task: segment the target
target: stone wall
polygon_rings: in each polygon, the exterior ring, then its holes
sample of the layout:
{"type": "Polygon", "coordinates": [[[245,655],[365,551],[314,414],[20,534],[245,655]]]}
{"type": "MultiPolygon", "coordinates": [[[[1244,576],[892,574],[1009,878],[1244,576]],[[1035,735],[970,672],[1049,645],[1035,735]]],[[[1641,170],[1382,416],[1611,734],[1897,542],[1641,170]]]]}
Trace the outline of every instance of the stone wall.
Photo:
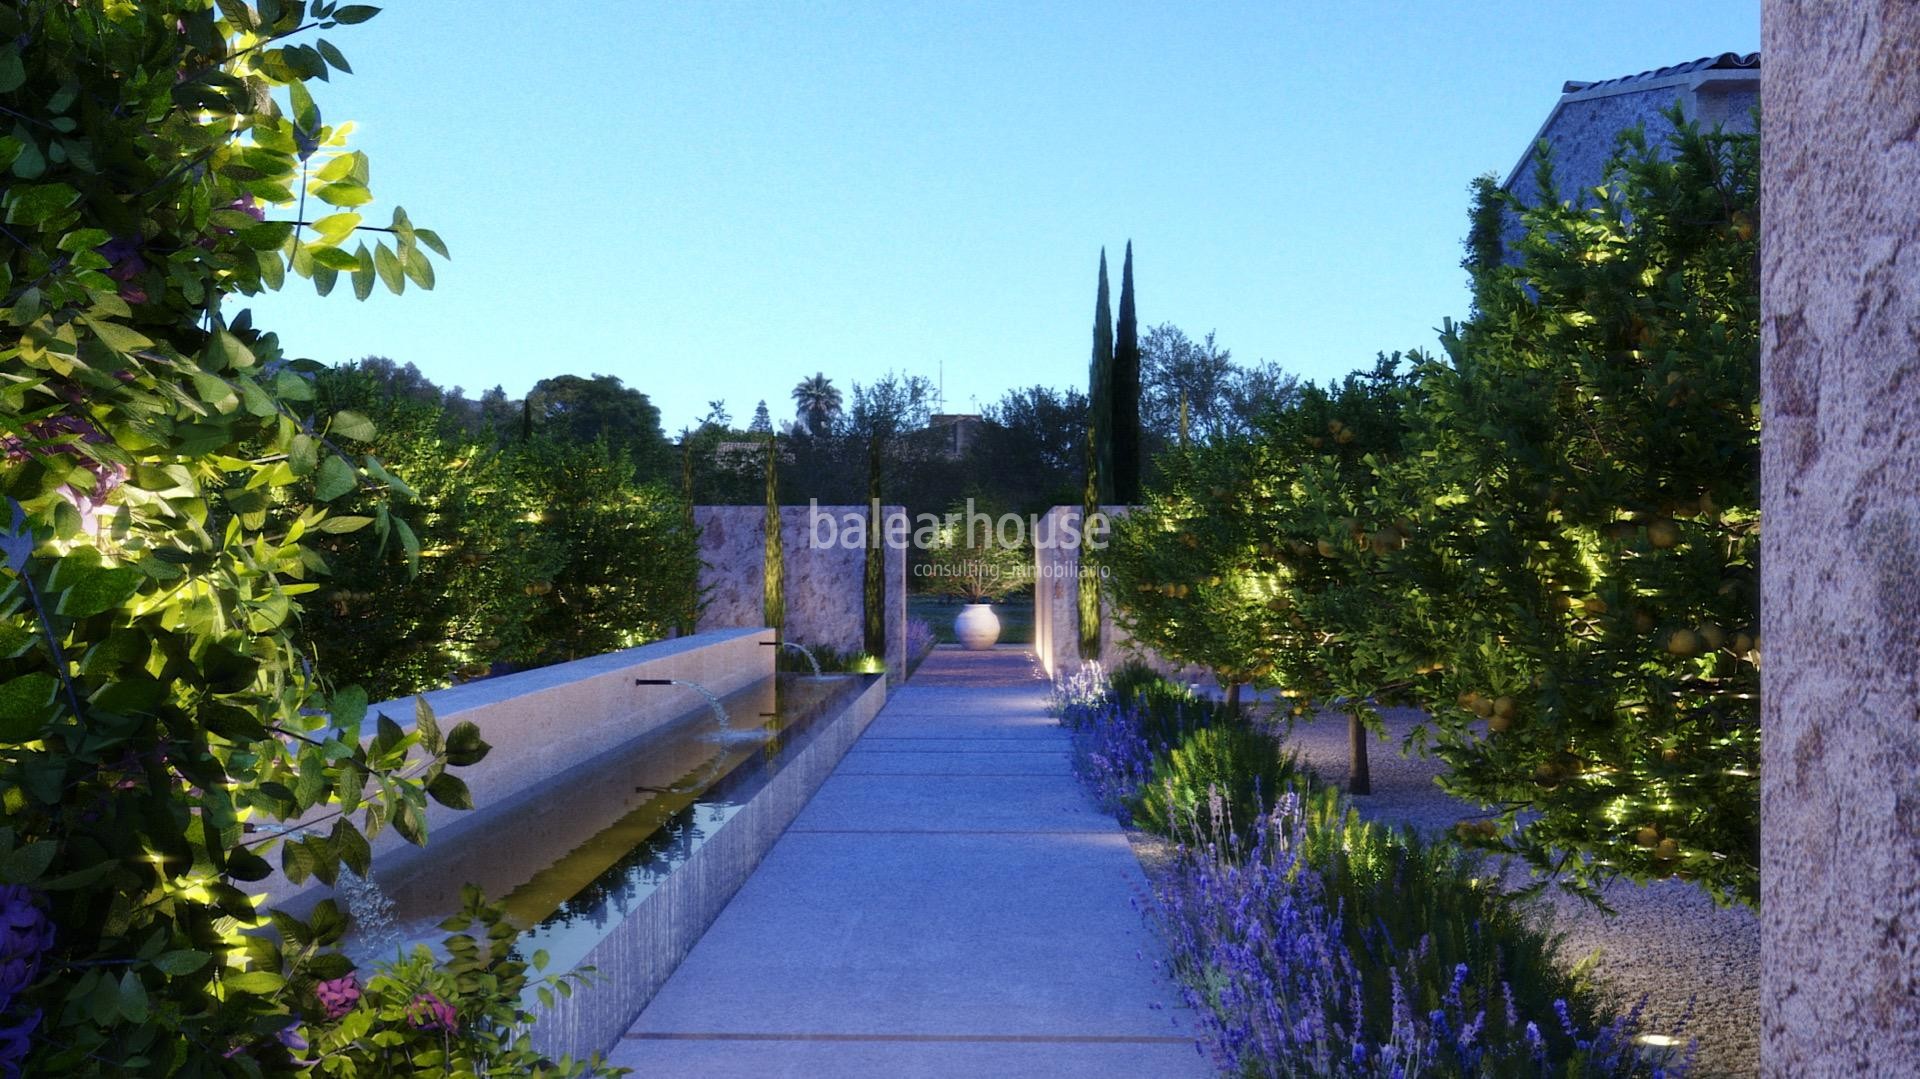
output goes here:
{"type": "Polygon", "coordinates": [[[1762,1069],[1771,1076],[1910,1075],[1920,1060],[1920,437],[1920,142],[1920,4],[1910,0],[1766,0],[1764,5],[1763,132],[1763,498],[1762,1069]]]}
{"type": "MultiPolygon", "coordinates": [[[[1080,530],[1081,506],[1056,506],[1042,518],[1035,536],[1035,593],[1034,652],[1044,671],[1052,678],[1074,673],[1080,666],[1078,605],[1081,582],[1079,548],[1055,541],[1080,530]]],[[[1110,596],[1103,592],[1100,662],[1109,670],[1129,660],[1143,662],[1171,675],[1198,680],[1206,679],[1206,672],[1177,666],[1134,642],[1116,621],[1110,596]]],[[[1127,512],[1126,506],[1108,506],[1101,509],[1111,518],[1127,512]]]]}
{"type": "MultiPolygon", "coordinates": [[[[813,521],[814,506],[782,506],[781,511],[786,601],[785,639],[807,645],[821,645],[845,652],[863,649],[865,549],[841,543],[850,514],[864,528],[868,506],[818,506],[818,513],[830,517],[831,526],[813,521]]],[[[698,506],[694,517],[701,530],[701,586],[708,602],[697,627],[701,632],[722,628],[755,627],[764,625],[764,506],[698,506]]],[[[885,620],[886,660],[891,679],[903,678],[906,653],[906,549],[890,546],[885,555],[886,605],[885,620]]],[[[899,529],[908,518],[904,508],[887,505],[880,511],[883,525],[899,529]]]]}

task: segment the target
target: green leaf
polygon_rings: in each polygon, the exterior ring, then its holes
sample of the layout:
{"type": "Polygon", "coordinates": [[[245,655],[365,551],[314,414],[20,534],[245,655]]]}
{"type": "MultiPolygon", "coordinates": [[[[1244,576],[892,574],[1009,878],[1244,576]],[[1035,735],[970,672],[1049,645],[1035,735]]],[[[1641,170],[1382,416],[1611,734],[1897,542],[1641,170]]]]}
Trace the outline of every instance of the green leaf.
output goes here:
{"type": "Polygon", "coordinates": [[[211,371],[220,371],[230,369],[243,369],[252,367],[257,360],[250,349],[233,334],[225,330],[218,330],[209,340],[200,357],[202,367],[211,371]]]}
{"type": "Polygon", "coordinates": [[[441,804],[457,810],[472,810],[474,806],[468,787],[463,781],[449,773],[442,773],[426,786],[428,795],[441,804]]]}
{"type": "Polygon", "coordinates": [[[353,468],[339,456],[328,455],[320,464],[315,483],[315,497],[320,501],[329,502],[354,490],[357,486],[357,477],[353,468]]]}
{"type": "Polygon", "coordinates": [[[264,995],[276,992],[285,985],[285,979],[279,973],[263,970],[254,970],[226,977],[222,983],[229,991],[257,995],[264,995]]]}
{"type": "Polygon", "coordinates": [[[243,377],[240,381],[240,393],[243,405],[249,414],[260,418],[271,417],[277,413],[277,407],[271,396],[266,393],[253,379],[243,377]]]}
{"type": "Polygon", "coordinates": [[[435,275],[430,263],[424,255],[416,249],[409,252],[409,257],[403,262],[403,268],[410,279],[423,290],[431,290],[435,283],[435,275]]]}
{"type": "Polygon", "coordinates": [[[375,261],[367,246],[363,242],[355,253],[357,264],[352,273],[353,286],[356,299],[364,301],[370,296],[376,277],[375,261]]]}
{"type": "Polygon", "coordinates": [[[332,832],[332,838],[342,860],[353,873],[365,879],[371,869],[371,849],[367,841],[350,821],[343,818],[337,821],[332,832]]]}
{"type": "Polygon", "coordinates": [[[408,560],[410,574],[418,575],[419,570],[420,544],[416,535],[411,527],[405,520],[395,517],[392,521],[395,533],[399,536],[408,560]]]}
{"type": "Polygon", "coordinates": [[[315,46],[323,58],[333,67],[343,72],[352,73],[352,69],[344,56],[337,48],[323,38],[316,41],[315,46]]]}
{"type": "Polygon", "coordinates": [[[360,266],[356,256],[337,247],[309,245],[305,248],[310,254],[317,268],[335,272],[356,272],[360,266]]]}
{"type": "Polygon", "coordinates": [[[447,248],[437,233],[432,230],[418,227],[414,232],[416,240],[435,252],[444,259],[451,258],[447,248]]]}
{"type": "Polygon", "coordinates": [[[366,690],[354,684],[334,692],[330,704],[330,719],[334,726],[344,728],[356,727],[364,717],[368,703],[366,690]]]}
{"type": "Polygon", "coordinates": [[[195,370],[190,377],[198,396],[218,412],[224,414],[232,411],[239,405],[239,396],[227,381],[215,375],[195,370]]]}
{"type": "Polygon", "coordinates": [[[154,959],[154,966],[169,976],[178,977],[193,973],[206,965],[212,959],[208,953],[189,949],[166,951],[154,959]]]}
{"type": "Polygon", "coordinates": [[[318,442],[314,437],[303,432],[295,435],[291,441],[288,453],[289,468],[295,476],[303,476],[311,474],[318,465],[318,442]]]}
{"type": "Polygon", "coordinates": [[[83,320],[99,340],[109,348],[119,353],[128,353],[153,347],[153,341],[139,332],[115,322],[83,316],[83,320]]]}
{"type": "Polygon", "coordinates": [[[393,252],[382,244],[375,247],[375,266],[381,280],[394,295],[404,294],[406,284],[404,271],[393,252]]]}
{"type": "Polygon", "coordinates": [[[324,216],[314,221],[311,226],[315,231],[331,243],[337,244],[353,232],[362,223],[362,215],[351,212],[342,212],[324,216]]]}
{"type": "Polygon", "coordinates": [[[19,46],[9,40],[4,47],[0,47],[0,93],[10,93],[16,90],[25,82],[26,74],[19,52],[19,46]]]}
{"type": "Polygon", "coordinates": [[[73,582],[63,587],[56,608],[61,615],[76,619],[86,618],[124,605],[139,589],[146,577],[136,566],[94,569],[77,575],[73,582]]]}
{"type": "Polygon", "coordinates": [[[112,235],[105,230],[96,228],[85,228],[68,233],[62,237],[57,246],[59,250],[76,254],[92,250],[108,243],[112,235]]]}
{"type": "Polygon", "coordinates": [[[431,706],[423,695],[415,694],[415,707],[416,731],[420,734],[422,743],[429,752],[438,754],[443,748],[443,736],[435,715],[431,706]]]}
{"type": "MultiPolygon", "coordinates": [[[[64,183],[53,183],[16,188],[7,198],[6,223],[37,226],[63,213],[80,199],[79,192],[64,183]]],[[[17,173],[20,162],[16,159],[15,166],[17,173]]]]}
{"type": "Polygon", "coordinates": [[[29,884],[37,882],[51,865],[58,850],[58,844],[50,841],[42,841],[28,844],[10,853],[0,864],[0,881],[10,884],[29,884]]]}
{"type": "Polygon", "coordinates": [[[366,186],[354,181],[348,180],[323,184],[312,190],[315,196],[330,205],[345,208],[363,205],[372,201],[372,195],[366,186]]]}
{"type": "Polygon", "coordinates": [[[44,174],[47,162],[45,157],[34,138],[25,129],[22,125],[16,124],[14,132],[18,147],[11,164],[11,169],[14,175],[23,180],[34,180],[44,174]]]}
{"type": "Polygon", "coordinates": [[[485,742],[477,725],[470,721],[459,722],[448,732],[446,742],[446,755],[449,764],[456,767],[465,767],[481,762],[490,751],[491,746],[485,742]]]}
{"type": "Polygon", "coordinates": [[[375,6],[367,5],[346,5],[335,10],[332,16],[333,20],[342,24],[356,24],[364,22],[378,14],[381,9],[375,6]]]}
{"type": "Polygon", "coordinates": [[[377,436],[377,429],[373,422],[361,413],[350,410],[342,410],[333,414],[329,431],[335,435],[361,442],[370,442],[377,436]]]}
{"type": "Polygon", "coordinates": [[[149,1009],[149,1000],[147,992],[136,971],[128,970],[123,973],[119,985],[118,1007],[120,1014],[132,1023],[142,1023],[147,1020],[149,1009]]]}
{"type": "Polygon", "coordinates": [[[328,534],[346,534],[358,531],[373,522],[373,518],[364,516],[331,516],[322,520],[316,527],[317,531],[328,534]]]}
{"type": "Polygon", "coordinates": [[[309,139],[317,138],[321,123],[321,114],[310,93],[303,83],[296,81],[288,84],[288,88],[292,107],[292,117],[298,131],[309,139]]]}
{"type": "Polygon", "coordinates": [[[282,369],[277,374],[275,380],[275,392],[282,400],[301,401],[313,401],[314,393],[312,383],[300,373],[289,369],[282,369]]]}

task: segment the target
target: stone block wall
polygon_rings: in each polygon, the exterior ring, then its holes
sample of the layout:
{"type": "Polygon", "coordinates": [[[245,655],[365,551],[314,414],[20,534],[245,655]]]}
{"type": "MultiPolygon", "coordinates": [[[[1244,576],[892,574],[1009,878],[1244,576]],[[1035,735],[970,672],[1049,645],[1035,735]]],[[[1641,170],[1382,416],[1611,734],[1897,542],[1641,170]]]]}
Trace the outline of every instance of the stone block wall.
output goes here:
{"type": "MultiPolygon", "coordinates": [[[[781,512],[786,598],[785,639],[807,645],[821,645],[844,652],[862,650],[864,638],[864,548],[842,543],[851,515],[863,529],[871,510],[867,505],[783,506],[781,512]],[[815,511],[831,519],[831,528],[814,520],[815,511]]],[[[697,627],[700,632],[724,628],[757,627],[764,625],[764,506],[698,506],[694,517],[701,530],[701,586],[708,600],[697,627]]],[[[892,681],[904,676],[906,656],[906,547],[887,547],[883,571],[886,581],[885,658],[892,681]]],[[[883,528],[901,529],[909,523],[904,507],[882,506],[880,517],[883,528]]]]}
{"type": "Polygon", "coordinates": [[[1766,0],[1763,7],[1762,130],[1763,489],[1762,1072],[1783,1077],[1914,1074],[1920,1066],[1920,437],[1920,130],[1920,3],[1913,0],[1766,0]]]}
{"type": "MultiPolygon", "coordinates": [[[[1086,579],[1080,574],[1080,548],[1061,543],[1069,532],[1079,533],[1082,508],[1077,506],[1055,506],[1041,520],[1035,535],[1034,567],[1035,589],[1034,650],[1042,669],[1052,678],[1074,673],[1082,663],[1079,653],[1079,589],[1086,579]]],[[[1115,618],[1110,595],[1103,593],[1100,661],[1108,670],[1131,660],[1144,662],[1172,676],[1196,680],[1205,677],[1205,672],[1172,664],[1156,653],[1134,642],[1115,618]]],[[[1107,506],[1101,508],[1111,519],[1127,512],[1126,506],[1107,506]]]]}

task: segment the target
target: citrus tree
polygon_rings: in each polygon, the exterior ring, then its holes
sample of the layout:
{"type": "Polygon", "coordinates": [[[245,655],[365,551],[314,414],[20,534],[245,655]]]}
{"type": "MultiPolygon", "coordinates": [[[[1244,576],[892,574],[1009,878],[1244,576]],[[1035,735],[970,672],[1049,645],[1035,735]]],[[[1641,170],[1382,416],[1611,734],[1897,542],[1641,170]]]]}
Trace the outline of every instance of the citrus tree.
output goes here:
{"type": "Polygon", "coordinates": [[[318,1067],[306,1036],[349,1023],[359,1033],[327,1056],[341,1071],[375,1038],[425,1056],[484,1043],[495,1060],[533,1062],[495,1020],[517,1007],[468,969],[450,1012],[484,1001],[457,1035],[355,1011],[351,963],[336,951],[341,920],[328,902],[306,923],[272,911],[241,889],[280,865],[294,881],[369,871],[369,838],[386,827],[424,842],[426,799],[466,806],[466,789],[448,768],[477,762],[486,749],[471,724],[442,732],[424,709],[411,729],[365,713],[365,694],[347,686],[322,695],[292,628],[324,565],[310,538],[368,531],[408,552],[416,540],[397,515],[340,512],[339,506],[378,505],[401,485],[364,448],[376,431],[365,415],[316,409],[312,363],[286,359],[276,338],[233,309],[237,300],[301,277],[326,294],[345,273],[357,294],[431,284],[439,239],[396,209],[385,226],[367,222],[368,159],[347,147],[348,125],[326,123],[307,83],[349,69],[325,33],[372,17],[375,8],[324,2],[161,0],[139,3],[32,0],[0,7],[0,374],[0,557],[0,925],[0,1070],[37,1075],[250,1074],[318,1067]],[[298,818],[306,828],[294,839],[276,823],[298,818]]]}
{"type": "Polygon", "coordinates": [[[1757,136],[1702,132],[1675,118],[1680,127],[1667,146],[1651,146],[1638,131],[1625,135],[1594,206],[1582,209],[1551,198],[1523,213],[1517,263],[1477,266],[1474,318],[1444,335],[1447,360],[1421,365],[1410,407],[1409,447],[1394,481],[1419,535],[1395,560],[1410,601],[1380,633],[1421,641],[1439,665],[1418,689],[1434,715],[1449,790],[1502,810],[1507,847],[1581,885],[1615,875],[1694,878],[1723,900],[1758,898],[1758,441],[1757,136]]]}

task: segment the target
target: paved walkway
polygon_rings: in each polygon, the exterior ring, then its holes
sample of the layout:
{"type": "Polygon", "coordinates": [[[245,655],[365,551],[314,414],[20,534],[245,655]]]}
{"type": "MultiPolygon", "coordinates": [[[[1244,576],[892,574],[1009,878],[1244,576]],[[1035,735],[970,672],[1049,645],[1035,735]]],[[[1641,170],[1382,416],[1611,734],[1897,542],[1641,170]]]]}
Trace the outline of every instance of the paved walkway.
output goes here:
{"type": "Polygon", "coordinates": [[[1157,948],[1131,901],[1146,885],[1123,833],[1088,804],[1070,770],[1066,736],[1044,712],[1045,688],[1023,651],[971,653],[938,649],[886,706],[616,1048],[611,1059],[644,1075],[769,1079],[776,1077],[1004,1077],[1181,1079],[1212,1074],[1195,1049],[1174,991],[1153,969],[1157,948]]]}

